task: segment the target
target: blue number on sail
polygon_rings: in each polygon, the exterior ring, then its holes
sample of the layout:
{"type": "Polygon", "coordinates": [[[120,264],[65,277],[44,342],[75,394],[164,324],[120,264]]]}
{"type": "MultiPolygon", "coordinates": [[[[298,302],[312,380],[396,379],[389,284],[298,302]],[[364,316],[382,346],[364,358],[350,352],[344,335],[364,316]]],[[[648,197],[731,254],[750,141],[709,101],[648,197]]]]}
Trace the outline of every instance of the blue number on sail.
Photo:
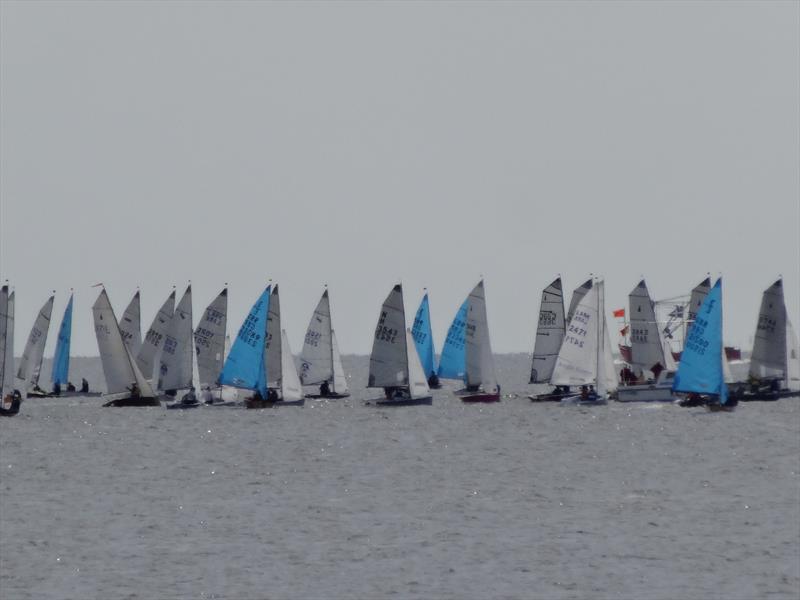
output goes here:
{"type": "Polygon", "coordinates": [[[672,388],[675,392],[691,392],[719,396],[721,404],[725,404],[727,400],[727,391],[722,368],[723,353],[722,336],[722,294],[720,278],[703,301],[687,338],[672,388]]]}
{"type": "Polygon", "coordinates": [[[465,334],[467,318],[468,304],[468,298],[461,306],[448,330],[447,336],[441,353],[438,375],[441,378],[454,379],[463,379],[465,375],[465,334]]]}
{"type": "Polygon", "coordinates": [[[219,385],[228,385],[240,388],[258,391],[265,398],[267,393],[264,354],[265,346],[264,342],[271,289],[271,285],[267,287],[256,302],[241,327],[225,362],[218,381],[219,385]]]}
{"type": "Polygon", "coordinates": [[[426,377],[436,374],[435,353],[430,320],[428,294],[425,294],[423,298],[416,314],[412,330],[412,334],[426,377]]]}
{"type": "Polygon", "coordinates": [[[64,313],[59,331],[55,353],[51,379],[54,384],[68,384],[69,362],[71,335],[73,299],[70,295],[70,299],[64,313]]]}

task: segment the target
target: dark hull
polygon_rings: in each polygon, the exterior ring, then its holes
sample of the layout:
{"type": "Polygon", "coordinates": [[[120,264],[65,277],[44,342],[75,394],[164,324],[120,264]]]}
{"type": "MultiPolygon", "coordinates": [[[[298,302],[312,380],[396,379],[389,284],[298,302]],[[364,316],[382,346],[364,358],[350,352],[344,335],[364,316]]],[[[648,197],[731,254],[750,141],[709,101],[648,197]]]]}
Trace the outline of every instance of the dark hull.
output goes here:
{"type": "Polygon", "coordinates": [[[467,393],[463,394],[458,394],[462,401],[466,403],[491,403],[500,401],[500,394],[496,393],[495,394],[483,393],[467,393]]]}
{"type": "Polygon", "coordinates": [[[528,398],[533,402],[559,402],[563,399],[574,395],[574,392],[561,393],[551,392],[551,393],[535,395],[529,395],[528,398]]]}
{"type": "Polygon", "coordinates": [[[103,407],[143,407],[160,406],[161,404],[159,398],[125,398],[113,400],[103,404],[103,407]]]}
{"type": "Polygon", "coordinates": [[[63,392],[58,395],[50,395],[50,397],[59,398],[94,398],[99,397],[103,394],[99,392],[63,392]]]}
{"type": "Polygon", "coordinates": [[[199,402],[197,403],[188,404],[178,403],[169,404],[165,407],[168,409],[175,410],[180,410],[191,409],[196,408],[202,406],[199,402]]]}
{"type": "Polygon", "coordinates": [[[743,402],[756,401],[775,401],[784,398],[800,397],[800,391],[781,390],[776,392],[761,392],[749,393],[745,392],[736,396],[738,400],[743,402]]]}
{"type": "Polygon", "coordinates": [[[376,399],[368,403],[381,407],[421,406],[428,406],[432,405],[432,397],[430,396],[420,398],[387,399],[376,399]]]}
{"type": "Polygon", "coordinates": [[[9,408],[5,408],[4,406],[0,406],[0,417],[12,417],[18,415],[21,404],[21,402],[19,399],[15,399],[9,408]]]}
{"type": "Polygon", "coordinates": [[[334,393],[326,395],[314,394],[306,394],[304,398],[311,399],[336,399],[345,398],[350,396],[350,394],[338,394],[334,393]]]}

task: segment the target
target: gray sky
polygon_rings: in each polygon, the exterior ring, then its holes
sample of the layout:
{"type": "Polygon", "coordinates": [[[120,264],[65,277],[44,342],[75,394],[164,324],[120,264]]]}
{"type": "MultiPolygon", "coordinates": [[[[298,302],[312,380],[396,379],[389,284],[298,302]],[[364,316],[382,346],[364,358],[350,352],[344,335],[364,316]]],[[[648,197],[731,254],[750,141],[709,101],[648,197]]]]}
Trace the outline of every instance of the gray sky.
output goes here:
{"type": "Polygon", "coordinates": [[[17,353],[50,289],[58,290],[53,320],[57,328],[70,286],[76,288],[73,353],[96,355],[90,307],[98,292],[88,286],[104,281],[119,316],[138,284],[142,289],[143,329],[173,286],[193,280],[196,318],[226,281],[230,283],[229,329],[233,335],[269,277],[281,283],[283,322],[296,353],[324,282],[330,285],[334,323],[343,353],[368,353],[380,304],[396,280],[403,280],[409,324],[425,286],[429,287],[437,350],[454,312],[481,274],[485,274],[492,341],[495,351],[531,351],[541,289],[561,272],[569,292],[592,272],[606,276],[608,311],[627,305],[627,295],[643,274],[655,298],[686,294],[708,272],[723,273],[726,342],[747,346],[753,334],[761,292],[782,272],[789,310],[796,324],[800,321],[800,6],[799,2],[405,3],[1,2],[0,16],[0,276],[17,287],[17,353]]]}

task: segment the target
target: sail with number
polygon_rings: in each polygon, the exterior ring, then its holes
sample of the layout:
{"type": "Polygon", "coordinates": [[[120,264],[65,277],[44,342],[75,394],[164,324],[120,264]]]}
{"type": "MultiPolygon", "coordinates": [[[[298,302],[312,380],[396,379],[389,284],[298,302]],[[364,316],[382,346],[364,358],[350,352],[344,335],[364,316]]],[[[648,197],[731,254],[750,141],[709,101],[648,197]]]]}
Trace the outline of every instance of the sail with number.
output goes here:
{"type": "Polygon", "coordinates": [[[258,392],[262,398],[267,398],[267,386],[264,359],[267,318],[270,304],[271,286],[267,286],[251,309],[249,314],[240,328],[226,359],[218,381],[219,385],[226,385],[258,392]]]}
{"type": "Polygon", "coordinates": [[[468,299],[465,299],[455,316],[448,330],[440,359],[438,373],[438,378],[455,379],[462,380],[465,375],[465,333],[467,320],[468,304],[468,299]]]}
{"type": "Polygon", "coordinates": [[[328,290],[326,289],[323,293],[311,317],[304,340],[302,351],[300,356],[301,368],[301,380],[304,385],[318,385],[325,381],[333,381],[334,374],[333,332],[332,328],[328,290]]]}
{"type": "Polygon", "coordinates": [[[14,292],[9,292],[9,286],[4,284],[0,290],[0,401],[14,391],[14,363],[13,348],[14,326],[14,292]]]}
{"type": "Polygon", "coordinates": [[[465,340],[465,359],[466,369],[464,381],[468,387],[478,386],[488,393],[497,393],[497,380],[493,355],[491,349],[487,318],[484,284],[482,279],[469,294],[465,340]]]}
{"type": "Polygon", "coordinates": [[[73,296],[71,295],[64,313],[59,330],[56,348],[54,356],[51,380],[54,385],[68,384],[71,337],[73,302],[73,296]]]}
{"type": "Polygon", "coordinates": [[[302,400],[304,398],[302,387],[285,330],[281,330],[281,400],[286,402],[302,400]]]}
{"type": "Polygon", "coordinates": [[[430,317],[429,301],[427,292],[426,291],[416,313],[412,330],[412,334],[423,370],[429,377],[436,374],[437,370],[430,317]]]}
{"type": "Polygon", "coordinates": [[[200,384],[211,386],[216,384],[223,367],[225,355],[228,297],[228,291],[225,287],[206,309],[194,332],[194,339],[197,361],[198,373],[200,384]]]}
{"type": "Polygon", "coordinates": [[[420,360],[419,354],[416,347],[411,329],[407,328],[405,333],[406,343],[407,362],[409,395],[411,399],[420,399],[430,395],[430,389],[427,380],[427,376],[420,360]]]}
{"type": "Polygon", "coordinates": [[[687,392],[719,396],[721,405],[727,403],[727,386],[724,381],[723,364],[725,357],[722,338],[722,282],[720,277],[705,298],[694,316],[694,321],[689,330],[679,367],[674,379],[672,388],[673,392],[687,392]]]}
{"type": "Polygon", "coordinates": [[[49,329],[54,299],[51,295],[40,310],[29,334],[26,344],[18,369],[17,378],[26,382],[26,388],[31,389],[37,386],[42,364],[45,345],[49,329]]]}
{"type": "Polygon", "coordinates": [[[538,324],[537,328],[529,383],[533,384],[549,382],[565,333],[565,316],[562,284],[560,276],[543,290],[541,298],[538,324]]]}
{"type": "Polygon", "coordinates": [[[787,317],[782,280],[779,279],[763,292],[750,361],[749,376],[756,379],[771,378],[785,379],[787,358],[787,317]]]}
{"type": "Polygon", "coordinates": [[[160,358],[158,389],[163,390],[170,390],[187,389],[192,387],[193,371],[193,335],[192,294],[191,285],[189,285],[170,319],[163,343],[160,358]]]}
{"type": "Polygon", "coordinates": [[[140,307],[140,292],[137,290],[123,314],[122,318],[119,322],[119,327],[124,341],[129,350],[134,357],[138,356],[142,345],[141,330],[140,307]]]}
{"type": "Polygon", "coordinates": [[[566,325],[570,322],[578,305],[584,297],[593,286],[593,280],[590,278],[573,291],[566,319],[566,325]]]}
{"type": "Polygon", "coordinates": [[[695,319],[698,312],[711,288],[710,278],[705,278],[705,279],[692,289],[688,306],[686,312],[686,318],[687,326],[686,337],[688,338],[690,328],[695,319]]]}
{"type": "Polygon", "coordinates": [[[640,376],[650,373],[655,377],[666,368],[666,360],[664,354],[664,349],[656,317],[654,304],[649,294],[645,281],[641,280],[629,295],[631,355],[631,366],[634,373],[640,376]]]}
{"type": "Polygon", "coordinates": [[[106,395],[129,394],[134,384],[138,387],[140,396],[144,398],[153,398],[155,394],[150,384],[141,371],[124,342],[117,320],[105,289],[102,289],[93,307],[95,331],[106,383],[106,395]]]}
{"type": "Polygon", "coordinates": [[[138,354],[136,357],[137,363],[141,371],[149,381],[156,376],[156,367],[158,360],[158,356],[168,329],[170,321],[174,312],[175,300],[175,291],[173,290],[159,310],[147,332],[138,354]]]}
{"type": "Polygon", "coordinates": [[[598,285],[591,285],[582,296],[575,308],[566,330],[565,336],[555,364],[551,380],[552,384],[570,386],[592,384],[596,383],[598,372],[598,359],[600,338],[598,285]]]}
{"type": "Polygon", "coordinates": [[[370,360],[369,374],[367,387],[390,387],[409,386],[407,341],[402,287],[399,283],[392,290],[383,303],[376,328],[370,360]]]}

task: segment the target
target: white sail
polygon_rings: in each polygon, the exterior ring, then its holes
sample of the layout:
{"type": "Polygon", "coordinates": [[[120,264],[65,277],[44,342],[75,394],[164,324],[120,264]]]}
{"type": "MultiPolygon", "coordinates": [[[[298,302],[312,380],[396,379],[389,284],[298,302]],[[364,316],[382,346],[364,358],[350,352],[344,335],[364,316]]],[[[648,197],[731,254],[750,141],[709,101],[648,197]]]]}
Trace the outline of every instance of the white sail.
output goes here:
{"type": "Polygon", "coordinates": [[[13,327],[14,318],[13,311],[13,291],[10,295],[8,285],[3,285],[0,289],[0,402],[9,394],[13,392],[14,386],[13,327]]]}
{"type": "Polygon", "coordinates": [[[285,330],[281,330],[281,399],[284,401],[295,401],[303,399],[303,394],[302,387],[285,330]]]}
{"type": "Polygon", "coordinates": [[[119,323],[119,327],[124,341],[133,356],[137,356],[140,351],[142,343],[141,334],[140,309],[140,292],[137,290],[123,314],[119,323]]]}
{"type": "Polygon", "coordinates": [[[130,391],[134,382],[138,386],[142,397],[154,397],[155,395],[150,385],[145,379],[124,342],[115,316],[105,289],[103,289],[93,307],[94,323],[99,352],[106,382],[107,394],[118,394],[130,391]]]}
{"type": "Polygon", "coordinates": [[[334,373],[331,319],[328,291],[326,288],[311,318],[308,326],[300,358],[301,364],[301,379],[304,385],[313,385],[332,380],[334,373]]]}
{"type": "Polygon", "coordinates": [[[339,349],[338,344],[334,330],[331,330],[332,349],[333,357],[333,384],[331,387],[331,392],[344,395],[349,393],[349,390],[346,377],[344,372],[339,349]]]}
{"type": "Polygon", "coordinates": [[[490,342],[486,309],[484,282],[480,281],[471,292],[468,298],[467,320],[465,334],[465,363],[466,367],[465,378],[467,386],[481,386],[486,393],[495,393],[497,389],[497,382],[490,342]]]}
{"type": "Polygon", "coordinates": [[[541,299],[538,324],[529,383],[545,383],[549,382],[558,353],[562,343],[565,331],[565,317],[562,284],[560,277],[543,290],[541,299]]]}
{"type": "Polygon", "coordinates": [[[226,352],[225,344],[227,339],[226,334],[228,296],[226,287],[220,293],[205,310],[194,332],[194,339],[196,352],[199,380],[201,385],[215,386],[222,369],[226,352]]]}
{"type": "Polygon", "coordinates": [[[787,328],[786,323],[787,318],[782,281],[780,279],[763,292],[756,329],[753,348],[750,361],[749,376],[759,379],[770,377],[785,378],[787,344],[786,335],[787,328]]]}
{"type": "Polygon", "coordinates": [[[280,389],[282,373],[281,327],[280,303],[277,283],[275,284],[271,293],[269,305],[265,341],[265,349],[264,356],[265,368],[267,375],[267,388],[273,388],[280,389]]]}
{"type": "Polygon", "coordinates": [[[170,321],[174,312],[175,298],[175,291],[173,290],[156,315],[146,335],[139,352],[136,356],[137,365],[144,376],[149,380],[155,377],[155,368],[157,364],[158,355],[160,351],[169,326],[170,321]]]}
{"type": "Polygon", "coordinates": [[[800,346],[797,335],[789,318],[787,316],[786,323],[786,341],[787,345],[786,354],[787,358],[785,387],[792,391],[800,391],[800,346]]]}
{"type": "Polygon", "coordinates": [[[407,342],[405,333],[406,328],[402,290],[402,286],[398,284],[392,290],[383,303],[376,328],[370,360],[370,367],[367,387],[395,387],[408,385],[407,342]]]}
{"type": "Polygon", "coordinates": [[[25,348],[18,367],[17,378],[24,381],[28,390],[37,386],[42,363],[44,350],[49,329],[54,300],[54,296],[50,296],[38,313],[27,340],[25,348]]]}
{"type": "MultiPolygon", "coordinates": [[[[601,306],[601,313],[603,316],[602,326],[604,331],[603,340],[603,373],[605,378],[602,384],[598,385],[598,389],[604,389],[605,393],[610,393],[616,391],[618,387],[618,380],[613,355],[610,334],[605,313],[604,306],[601,306]]],[[[598,390],[598,395],[601,395],[598,390]]]]}
{"type": "Polygon", "coordinates": [[[638,376],[645,375],[655,375],[666,367],[663,347],[653,303],[650,297],[645,281],[641,280],[629,295],[631,353],[632,361],[631,365],[632,369],[638,376]]]}
{"type": "Polygon", "coordinates": [[[427,381],[426,375],[423,369],[413,337],[411,329],[407,327],[406,332],[406,340],[408,372],[408,380],[409,394],[412,399],[422,398],[430,395],[430,390],[427,381]]]}
{"type": "Polygon", "coordinates": [[[578,305],[586,294],[593,286],[593,280],[590,278],[573,291],[566,319],[566,325],[570,322],[578,305]]]}
{"type": "Polygon", "coordinates": [[[734,383],[734,379],[729,363],[726,353],[723,345],[723,349],[721,357],[722,364],[723,380],[726,384],[734,383]]]}
{"type": "Polygon", "coordinates": [[[158,389],[163,390],[170,390],[187,389],[192,387],[193,373],[193,346],[192,341],[193,333],[192,296],[191,285],[189,285],[177,306],[171,319],[163,343],[160,358],[158,389]]]}
{"type": "Polygon", "coordinates": [[[667,371],[673,373],[677,371],[677,363],[672,353],[672,349],[668,341],[662,332],[660,332],[660,341],[664,358],[664,365],[667,371]]]}
{"type": "Polygon", "coordinates": [[[597,378],[598,368],[599,318],[598,303],[599,299],[597,286],[592,285],[577,305],[567,328],[563,343],[558,355],[551,379],[551,383],[555,385],[577,385],[594,384],[597,378]]]}

